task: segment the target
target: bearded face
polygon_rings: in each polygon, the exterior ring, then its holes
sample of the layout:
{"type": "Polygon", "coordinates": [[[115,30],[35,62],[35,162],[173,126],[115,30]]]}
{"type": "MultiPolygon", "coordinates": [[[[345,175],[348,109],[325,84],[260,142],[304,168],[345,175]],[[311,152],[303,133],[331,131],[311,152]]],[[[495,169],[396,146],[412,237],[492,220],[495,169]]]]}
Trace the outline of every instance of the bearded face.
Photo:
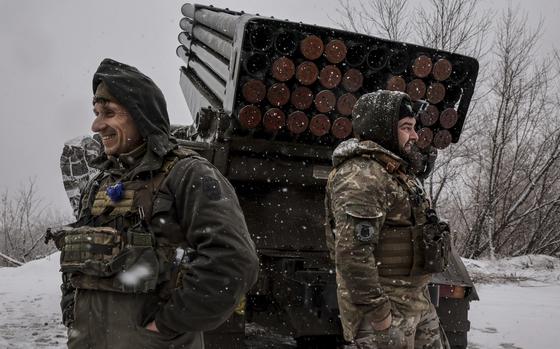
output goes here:
{"type": "Polygon", "coordinates": [[[397,126],[398,132],[398,137],[399,149],[402,154],[409,154],[412,149],[412,145],[418,140],[418,136],[415,130],[416,120],[411,116],[409,117],[405,117],[400,119],[397,126]]]}

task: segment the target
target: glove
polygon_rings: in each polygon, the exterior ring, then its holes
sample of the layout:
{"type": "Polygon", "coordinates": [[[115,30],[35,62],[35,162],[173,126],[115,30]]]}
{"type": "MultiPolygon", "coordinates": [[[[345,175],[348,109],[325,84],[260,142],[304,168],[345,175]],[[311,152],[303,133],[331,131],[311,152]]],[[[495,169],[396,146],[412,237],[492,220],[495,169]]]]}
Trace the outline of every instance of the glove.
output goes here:
{"type": "Polygon", "coordinates": [[[405,333],[405,328],[406,322],[397,311],[396,313],[392,317],[391,325],[386,330],[378,330],[372,329],[372,333],[365,337],[356,339],[355,342],[358,348],[363,349],[375,348],[378,349],[407,349],[407,337],[405,333]]]}

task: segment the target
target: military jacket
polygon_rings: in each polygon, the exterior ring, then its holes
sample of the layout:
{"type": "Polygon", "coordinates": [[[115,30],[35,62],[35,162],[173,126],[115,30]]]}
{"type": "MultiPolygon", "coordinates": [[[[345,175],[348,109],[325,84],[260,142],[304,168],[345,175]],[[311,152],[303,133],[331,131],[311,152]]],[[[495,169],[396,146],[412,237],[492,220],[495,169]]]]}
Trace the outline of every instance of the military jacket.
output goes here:
{"type": "Polygon", "coordinates": [[[135,223],[127,216],[139,211],[138,203],[147,201],[136,199],[140,195],[147,195],[151,205],[143,214],[149,216],[147,229],[154,235],[158,252],[171,252],[159,275],[167,275],[160,279],[151,293],[150,288],[113,290],[114,277],[98,278],[82,274],[72,275],[72,284],[76,288],[74,312],[76,316],[69,333],[69,348],[106,348],[153,347],[202,348],[201,332],[213,329],[227,319],[257,277],[258,259],[233,187],[210,162],[196,154],[177,158],[174,150],[162,159],[146,155],[132,168],[117,168],[113,160],[101,165],[101,175],[89,185],[89,194],[84,196],[79,225],[107,226],[120,229],[119,220],[125,220],[125,227],[135,223]],[[126,190],[118,204],[111,204],[105,193],[106,188],[121,181],[132,190],[126,190]],[[169,287],[169,273],[171,268],[180,269],[180,278],[169,287]],[[144,330],[144,326],[154,319],[161,335],[144,330]],[[180,261],[174,261],[177,248],[192,252],[180,261]],[[165,165],[171,165],[164,177],[160,176],[165,165]],[[139,166],[152,169],[148,171],[133,171],[139,166]],[[110,318],[111,328],[104,327],[110,318]],[[161,182],[153,181],[159,175],[161,182]]]}
{"type": "Polygon", "coordinates": [[[429,304],[423,293],[430,276],[422,272],[422,256],[413,240],[418,239],[420,229],[425,219],[422,213],[429,205],[421,186],[415,178],[406,172],[406,163],[397,156],[371,141],[361,141],[352,139],[339,144],[333,155],[334,170],[330,173],[326,191],[326,234],[327,244],[335,263],[338,288],[338,299],[344,333],[347,340],[353,340],[362,321],[377,322],[386,318],[393,306],[428,308],[429,304]]]}

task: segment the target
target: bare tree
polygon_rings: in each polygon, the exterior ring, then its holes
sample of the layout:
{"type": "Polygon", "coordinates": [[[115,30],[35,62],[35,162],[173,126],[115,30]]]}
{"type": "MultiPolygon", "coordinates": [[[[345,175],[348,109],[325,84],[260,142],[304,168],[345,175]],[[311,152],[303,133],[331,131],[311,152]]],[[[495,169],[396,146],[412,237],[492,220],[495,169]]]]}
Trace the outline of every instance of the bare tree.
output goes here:
{"type": "Polygon", "coordinates": [[[419,3],[415,8],[411,8],[409,0],[338,0],[339,7],[335,10],[337,17],[331,20],[343,29],[380,37],[397,41],[406,41],[452,52],[458,52],[476,57],[480,59],[486,51],[487,33],[491,27],[491,12],[480,9],[480,0],[430,0],[426,6],[426,2],[419,3]]]}
{"type": "MultiPolygon", "coordinates": [[[[476,119],[477,140],[472,148],[474,172],[466,175],[465,184],[473,194],[467,205],[459,207],[470,220],[463,250],[468,257],[478,257],[486,253],[493,258],[496,254],[509,255],[526,249],[522,248],[525,239],[517,238],[528,229],[526,222],[537,214],[542,219],[553,212],[544,213],[559,202],[560,196],[552,196],[544,189],[555,183],[557,174],[553,174],[560,158],[560,126],[556,120],[560,116],[552,104],[550,85],[558,75],[551,73],[554,63],[550,58],[536,56],[536,50],[542,31],[542,23],[533,30],[529,29],[526,16],[521,15],[518,10],[508,8],[501,18],[497,31],[494,53],[495,72],[491,94],[483,111],[484,117],[476,119]]],[[[534,239],[538,232],[534,231],[534,239]]]]}
{"type": "MultiPolygon", "coordinates": [[[[479,60],[483,59],[488,47],[485,38],[491,27],[490,16],[482,15],[479,0],[462,0],[458,1],[444,0],[430,0],[428,5],[417,7],[414,12],[415,40],[423,45],[455,53],[456,52],[473,56],[479,60]]],[[[463,128],[461,143],[447,149],[439,154],[436,166],[426,182],[432,202],[435,207],[441,207],[440,202],[447,202],[448,187],[455,184],[465,165],[470,161],[468,156],[470,149],[466,145],[472,137],[468,129],[472,125],[467,122],[463,128]]],[[[476,93],[466,119],[472,119],[477,113],[479,95],[485,94],[476,93]]],[[[484,79],[485,71],[483,67],[479,73],[479,82],[484,79]]],[[[488,9],[483,11],[488,13],[488,9]]]]}
{"type": "Polygon", "coordinates": [[[36,188],[34,180],[29,180],[26,186],[24,186],[12,197],[7,190],[0,196],[0,260],[2,260],[10,265],[17,265],[47,254],[53,252],[53,246],[47,246],[42,243],[43,237],[46,227],[59,224],[66,219],[60,215],[47,210],[46,207],[36,195],[36,188]]]}
{"type": "Polygon", "coordinates": [[[485,45],[486,35],[491,27],[491,17],[486,9],[484,14],[479,6],[480,0],[462,0],[458,1],[442,0],[430,0],[430,7],[419,7],[414,17],[416,31],[420,44],[452,52],[460,52],[480,59],[485,52],[487,45],[485,45]]]}
{"type": "Polygon", "coordinates": [[[409,17],[409,11],[408,0],[381,0],[359,1],[357,5],[353,5],[350,0],[339,0],[339,8],[336,9],[337,17],[333,21],[345,30],[353,31],[366,34],[380,36],[392,40],[401,41],[405,40],[409,37],[411,30],[410,26],[406,25],[409,17]]]}
{"type": "Polygon", "coordinates": [[[432,172],[425,182],[426,188],[433,206],[440,209],[447,217],[451,213],[444,209],[449,199],[449,192],[448,187],[455,185],[456,182],[459,181],[464,169],[470,162],[470,149],[467,145],[473,137],[471,133],[463,131],[461,142],[446,149],[445,152],[439,152],[437,161],[432,172]],[[439,204],[443,201],[444,205],[439,204]]]}

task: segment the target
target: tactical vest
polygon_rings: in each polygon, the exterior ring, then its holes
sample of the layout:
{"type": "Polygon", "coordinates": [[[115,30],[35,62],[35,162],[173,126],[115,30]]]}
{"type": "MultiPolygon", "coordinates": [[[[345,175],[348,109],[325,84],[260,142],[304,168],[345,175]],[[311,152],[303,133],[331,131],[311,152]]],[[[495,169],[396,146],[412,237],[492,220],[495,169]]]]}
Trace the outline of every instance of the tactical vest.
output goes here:
{"type": "Polygon", "coordinates": [[[378,266],[379,275],[384,277],[425,275],[431,272],[425,268],[425,261],[424,226],[426,222],[426,211],[430,206],[419,183],[412,177],[402,171],[400,163],[383,153],[364,155],[380,163],[409,195],[411,225],[392,225],[387,222],[382,226],[377,246],[373,252],[378,266]]]}
{"type": "Polygon", "coordinates": [[[134,179],[122,182],[123,191],[118,200],[109,196],[106,189],[116,184],[110,175],[100,174],[82,201],[80,217],[74,229],[65,234],[61,257],[61,271],[71,273],[71,283],[76,288],[131,293],[148,293],[156,290],[166,283],[173,286],[174,261],[177,246],[173,246],[157,240],[150,228],[153,205],[160,187],[173,167],[180,159],[196,155],[194,151],[184,148],[179,148],[170,153],[165,159],[161,168],[143,179],[134,179]]]}

